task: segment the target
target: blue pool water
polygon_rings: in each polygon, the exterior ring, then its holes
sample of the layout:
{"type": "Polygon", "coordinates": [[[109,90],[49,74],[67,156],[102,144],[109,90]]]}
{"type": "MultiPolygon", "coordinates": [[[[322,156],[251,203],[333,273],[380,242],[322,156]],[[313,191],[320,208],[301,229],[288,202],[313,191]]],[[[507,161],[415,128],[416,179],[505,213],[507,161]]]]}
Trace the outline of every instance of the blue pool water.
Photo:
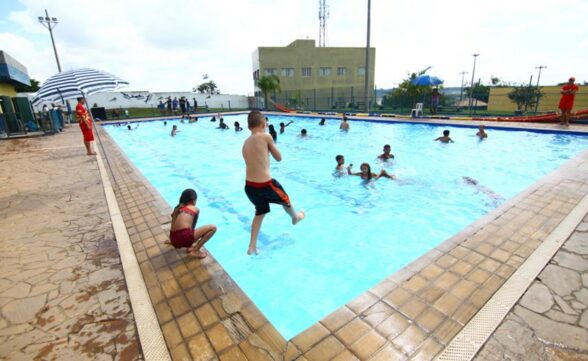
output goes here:
{"type": "MultiPolygon", "coordinates": [[[[580,152],[588,146],[588,137],[520,131],[489,130],[489,139],[480,142],[475,136],[476,129],[415,124],[393,124],[353,121],[347,134],[338,130],[338,120],[328,118],[326,126],[318,126],[318,118],[296,118],[283,135],[278,135],[278,144],[283,156],[283,162],[271,162],[272,175],[281,182],[296,208],[306,210],[307,218],[297,226],[292,226],[289,218],[279,206],[272,206],[272,211],[264,220],[258,244],[260,256],[252,257],[246,255],[254,209],[243,191],[245,171],[240,149],[250,131],[219,130],[207,117],[194,124],[182,124],[177,121],[141,123],[137,129],[129,131],[124,127],[106,126],[107,131],[171,206],[175,206],[183,188],[195,188],[199,195],[197,206],[201,209],[199,224],[215,223],[219,230],[206,247],[287,340],[291,338],[437,245],[580,152]],[[361,162],[369,162],[374,173],[383,168],[399,177],[395,182],[384,178],[365,186],[357,176],[333,177],[336,154],[343,154],[358,172],[361,162]],[[397,158],[389,163],[375,159],[387,142],[397,158]],[[432,140],[441,135],[443,129],[450,129],[454,144],[441,144],[432,140]],[[302,128],[308,129],[309,138],[303,140],[297,136],[302,128]],[[169,135],[173,123],[181,130],[175,138],[169,135]],[[470,177],[478,182],[477,186],[466,183],[462,177],[470,177]]],[[[246,115],[224,117],[230,127],[236,119],[246,129],[246,115]]],[[[276,126],[291,119],[283,116],[270,116],[270,122],[276,126]]]]}

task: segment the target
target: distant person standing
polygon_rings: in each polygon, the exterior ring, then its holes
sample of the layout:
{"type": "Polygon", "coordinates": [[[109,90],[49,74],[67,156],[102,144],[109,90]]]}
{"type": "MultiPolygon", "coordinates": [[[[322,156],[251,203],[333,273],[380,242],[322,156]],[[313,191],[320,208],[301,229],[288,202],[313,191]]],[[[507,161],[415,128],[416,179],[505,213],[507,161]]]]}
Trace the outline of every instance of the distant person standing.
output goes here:
{"type": "Polygon", "coordinates": [[[89,116],[88,112],[84,105],[85,100],[81,97],[77,98],[78,102],[76,106],[76,116],[83,135],[84,143],[87,151],[87,155],[96,155],[93,149],[93,141],[94,141],[92,120],[89,116]]]}
{"type": "Polygon", "coordinates": [[[197,98],[193,98],[193,107],[195,112],[196,112],[198,107],[198,103],[196,99],[197,98]]]}
{"type": "Polygon", "coordinates": [[[173,114],[176,114],[177,113],[178,101],[177,97],[174,97],[173,102],[172,100],[172,104],[173,114]]]}
{"type": "Polygon", "coordinates": [[[172,102],[171,97],[168,97],[166,101],[166,105],[168,114],[171,115],[172,113],[172,102]]]}
{"type": "Polygon", "coordinates": [[[436,87],[432,89],[431,98],[431,103],[430,110],[431,114],[435,115],[437,112],[440,100],[440,94],[437,87],[436,89],[436,87]]]}
{"type": "Polygon", "coordinates": [[[185,114],[186,112],[186,99],[183,97],[182,96],[179,100],[180,110],[181,110],[181,114],[185,114]]]}
{"type": "Polygon", "coordinates": [[[570,77],[568,81],[561,89],[560,94],[562,95],[558,107],[561,111],[561,115],[560,124],[565,126],[569,126],[569,122],[574,101],[576,92],[580,89],[575,83],[575,77],[570,77]]]}

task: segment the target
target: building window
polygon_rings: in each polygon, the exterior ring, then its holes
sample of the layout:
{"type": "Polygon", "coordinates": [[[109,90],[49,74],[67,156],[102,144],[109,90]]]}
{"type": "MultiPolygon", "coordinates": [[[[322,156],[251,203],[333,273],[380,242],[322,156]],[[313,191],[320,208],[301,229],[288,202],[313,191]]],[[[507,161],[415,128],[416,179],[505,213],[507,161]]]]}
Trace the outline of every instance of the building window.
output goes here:
{"type": "Polygon", "coordinates": [[[311,68],[309,67],[304,67],[306,68],[302,68],[302,76],[305,77],[311,77],[312,73],[311,72],[311,68]]]}
{"type": "Polygon", "coordinates": [[[259,78],[259,70],[255,70],[253,73],[253,78],[254,80],[258,80],[259,78]]]}
{"type": "Polygon", "coordinates": [[[331,68],[329,67],[321,67],[320,70],[320,76],[330,76],[331,74],[331,68]]]}
{"type": "Polygon", "coordinates": [[[344,67],[338,67],[337,70],[337,76],[345,76],[346,74],[346,68],[344,67]]]}
{"type": "Polygon", "coordinates": [[[294,68],[282,68],[281,71],[281,76],[284,77],[293,77],[294,75],[294,68]]]}
{"type": "Polygon", "coordinates": [[[274,68],[265,68],[265,75],[268,76],[275,75],[276,73],[276,69],[274,68]]]}
{"type": "Polygon", "coordinates": [[[365,67],[359,67],[357,73],[357,75],[361,76],[365,76],[365,67]]]}

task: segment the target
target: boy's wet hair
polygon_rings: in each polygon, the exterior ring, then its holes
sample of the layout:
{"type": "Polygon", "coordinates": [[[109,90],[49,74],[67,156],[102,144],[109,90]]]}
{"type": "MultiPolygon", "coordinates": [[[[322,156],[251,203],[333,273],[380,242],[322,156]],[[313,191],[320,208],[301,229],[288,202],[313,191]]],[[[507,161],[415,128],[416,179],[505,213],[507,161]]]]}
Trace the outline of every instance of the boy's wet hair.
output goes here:
{"type": "Polygon", "coordinates": [[[186,204],[192,201],[196,201],[197,197],[197,194],[195,190],[191,189],[185,189],[182,193],[179,200],[179,204],[186,204]]]}
{"type": "Polygon", "coordinates": [[[450,133],[450,131],[448,130],[444,130],[443,133],[444,136],[448,136],[450,133]]]}
{"type": "Polygon", "coordinates": [[[337,162],[341,160],[342,158],[343,160],[343,155],[337,155],[335,159],[336,159],[337,162]]]}
{"type": "Polygon", "coordinates": [[[307,130],[306,129],[302,129],[301,132],[301,134],[307,134],[307,130]]]}
{"type": "Polygon", "coordinates": [[[248,115],[247,122],[248,120],[248,128],[251,129],[255,128],[262,124],[263,116],[260,111],[251,111],[248,115]]]}
{"type": "Polygon", "coordinates": [[[388,144],[386,144],[385,143],[384,148],[390,148],[392,147],[388,144]]]}

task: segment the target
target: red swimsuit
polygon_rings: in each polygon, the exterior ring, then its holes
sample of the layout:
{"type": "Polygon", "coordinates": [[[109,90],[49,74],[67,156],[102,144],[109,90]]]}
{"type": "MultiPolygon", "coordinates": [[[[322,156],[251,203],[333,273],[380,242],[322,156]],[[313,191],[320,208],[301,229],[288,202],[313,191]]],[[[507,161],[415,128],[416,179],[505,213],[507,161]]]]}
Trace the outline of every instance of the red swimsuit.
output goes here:
{"type": "Polygon", "coordinates": [[[198,217],[197,212],[185,206],[178,209],[180,213],[186,213],[191,215],[195,218],[193,218],[192,228],[185,228],[173,231],[170,231],[170,242],[175,248],[190,247],[194,244],[194,230],[198,217]]]}

